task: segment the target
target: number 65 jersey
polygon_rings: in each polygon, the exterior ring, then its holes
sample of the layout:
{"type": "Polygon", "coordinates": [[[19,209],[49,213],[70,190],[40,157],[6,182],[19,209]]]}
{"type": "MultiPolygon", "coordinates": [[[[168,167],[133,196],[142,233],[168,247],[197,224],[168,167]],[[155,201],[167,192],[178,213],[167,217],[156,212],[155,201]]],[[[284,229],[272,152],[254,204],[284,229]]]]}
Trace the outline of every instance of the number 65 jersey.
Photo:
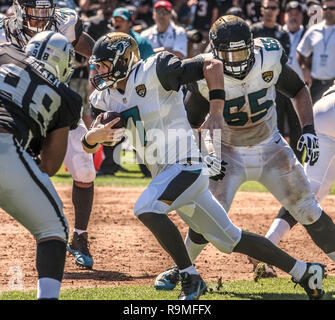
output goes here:
{"type": "Polygon", "coordinates": [[[80,96],[61,82],[50,73],[42,69],[33,57],[27,57],[24,52],[11,44],[7,43],[0,45],[0,126],[13,134],[20,143],[22,147],[33,156],[39,155],[44,139],[48,133],[57,129],[65,127],[76,128],[80,119],[82,103],[80,96]]]}
{"type": "MultiPolygon", "coordinates": [[[[236,146],[246,146],[258,144],[271,136],[277,129],[277,117],[275,100],[276,96],[276,90],[275,86],[282,70],[282,66],[287,60],[286,55],[278,41],[272,38],[256,38],[254,41],[255,49],[254,47],[255,62],[251,70],[245,78],[241,80],[232,77],[225,74],[224,78],[226,97],[223,114],[225,123],[221,138],[224,143],[236,146]]],[[[201,80],[197,82],[198,89],[202,96],[209,100],[208,86],[205,80],[201,80]]]]}

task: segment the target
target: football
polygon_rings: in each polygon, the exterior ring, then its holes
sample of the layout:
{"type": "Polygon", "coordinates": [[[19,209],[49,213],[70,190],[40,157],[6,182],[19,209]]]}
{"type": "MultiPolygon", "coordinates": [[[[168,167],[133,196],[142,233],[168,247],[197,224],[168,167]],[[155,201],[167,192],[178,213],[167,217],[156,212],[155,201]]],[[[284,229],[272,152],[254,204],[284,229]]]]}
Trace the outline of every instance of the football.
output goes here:
{"type": "Polygon", "coordinates": [[[102,114],[101,123],[105,125],[114,119],[118,117],[120,118],[119,122],[118,122],[111,128],[114,129],[120,128],[124,128],[126,127],[126,123],[125,122],[121,115],[121,114],[118,113],[113,111],[107,111],[102,114]]]}
{"type": "MultiPolygon", "coordinates": [[[[118,113],[113,111],[107,111],[102,114],[101,123],[105,125],[114,119],[119,117],[121,119],[110,129],[115,129],[124,128],[126,127],[126,123],[122,117],[121,114],[118,113]]],[[[108,142],[106,141],[102,143],[102,145],[107,146],[113,146],[117,144],[117,142],[108,142]]]]}

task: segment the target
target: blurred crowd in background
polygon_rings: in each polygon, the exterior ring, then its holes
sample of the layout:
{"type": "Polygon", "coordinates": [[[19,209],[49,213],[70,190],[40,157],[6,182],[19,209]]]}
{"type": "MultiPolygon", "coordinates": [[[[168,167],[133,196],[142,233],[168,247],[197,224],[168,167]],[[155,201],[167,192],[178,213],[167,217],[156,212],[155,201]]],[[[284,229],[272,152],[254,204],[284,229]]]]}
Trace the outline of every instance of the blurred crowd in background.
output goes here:
{"type": "MultiPolygon", "coordinates": [[[[317,101],[321,96],[333,83],[335,76],[335,55],[330,53],[335,51],[335,0],[309,0],[297,1],[281,0],[143,0],[54,0],[57,7],[74,9],[82,19],[85,31],[95,40],[108,32],[114,31],[127,33],[134,37],[138,44],[142,60],[163,50],[170,51],[182,59],[192,57],[198,54],[210,51],[208,35],[212,23],[220,16],[226,14],[232,14],[242,17],[249,23],[254,37],[272,37],[277,39],[282,45],[288,57],[288,64],[297,72],[310,88],[313,102],[317,101]],[[313,53],[322,50],[320,62],[313,59],[313,53]],[[314,33],[305,31],[316,25],[320,25],[314,33]]],[[[300,156],[296,150],[296,142],[300,135],[300,125],[298,119],[289,99],[277,92],[278,129],[286,137],[298,157],[300,156]]],[[[93,89],[88,80],[94,71],[89,65],[87,59],[76,54],[76,69],[69,85],[82,96],[84,103],[84,111],[83,120],[88,127],[92,120],[88,102],[88,98],[93,89]]],[[[98,174],[113,174],[120,170],[124,170],[120,165],[116,164],[112,156],[114,152],[113,148],[104,148],[104,156],[105,160],[99,168],[98,174]]],[[[0,14],[4,16],[13,14],[11,7],[11,0],[0,0],[0,14]]],[[[144,166],[140,166],[144,176],[151,176],[144,166]]]]}

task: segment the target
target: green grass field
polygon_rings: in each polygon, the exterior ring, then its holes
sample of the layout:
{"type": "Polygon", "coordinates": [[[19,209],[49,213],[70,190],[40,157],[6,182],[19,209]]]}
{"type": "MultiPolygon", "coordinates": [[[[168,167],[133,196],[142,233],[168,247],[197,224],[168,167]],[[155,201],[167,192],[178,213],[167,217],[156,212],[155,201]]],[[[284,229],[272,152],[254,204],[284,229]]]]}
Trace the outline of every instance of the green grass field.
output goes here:
{"type": "MultiPolygon", "coordinates": [[[[130,171],[128,173],[118,172],[114,175],[102,176],[95,178],[95,185],[100,186],[130,187],[146,187],[150,183],[151,179],[149,178],[144,178],[137,164],[133,163],[133,152],[127,152],[121,159],[121,165],[126,169],[130,171]]],[[[72,184],[72,179],[69,173],[62,167],[56,175],[52,177],[52,181],[56,184],[63,184],[68,185],[72,184]]],[[[249,182],[243,183],[239,189],[240,191],[259,192],[267,192],[266,188],[258,182],[251,181],[249,182]]],[[[335,183],[331,189],[330,194],[335,194],[335,183]]]]}
{"type": "MultiPolygon", "coordinates": [[[[208,283],[209,292],[204,296],[200,300],[306,300],[307,297],[302,288],[298,286],[294,289],[294,285],[289,278],[277,278],[275,279],[262,279],[258,282],[250,281],[245,281],[223,282],[221,286],[216,283],[208,283]]],[[[120,286],[122,287],[80,289],[72,290],[62,289],[60,297],[61,300],[176,300],[180,291],[180,285],[174,290],[169,292],[157,291],[151,286],[120,286]]],[[[122,166],[127,169],[129,173],[118,172],[113,176],[96,177],[95,185],[100,186],[129,187],[145,187],[150,183],[151,179],[143,177],[137,164],[133,164],[129,163],[133,153],[129,153],[123,158],[122,166]]],[[[13,291],[9,292],[0,292],[0,300],[34,300],[36,297],[36,291],[13,291]]],[[[324,288],[326,292],[324,299],[329,300],[335,299],[335,277],[328,276],[324,283],[324,288]]],[[[62,184],[68,185],[72,184],[72,179],[69,173],[62,168],[51,180],[57,185],[62,184]]],[[[247,182],[242,185],[239,190],[246,191],[268,192],[259,182],[247,182]]],[[[331,190],[331,194],[335,194],[335,184],[331,190]]]]}
{"type": "MultiPolygon", "coordinates": [[[[288,278],[276,278],[274,279],[262,279],[258,282],[250,281],[245,281],[223,282],[219,287],[217,283],[207,283],[209,289],[207,294],[201,297],[201,300],[308,300],[304,290],[299,286],[294,287],[294,283],[288,278]]],[[[179,284],[173,291],[157,291],[151,286],[126,286],[107,288],[94,288],[70,290],[61,290],[60,300],[177,300],[180,290],[179,284]]],[[[0,293],[0,300],[32,300],[36,299],[36,291],[28,291],[24,292],[18,291],[0,293]]],[[[324,288],[326,293],[323,300],[331,300],[335,299],[335,277],[328,277],[324,282],[324,288]]]]}

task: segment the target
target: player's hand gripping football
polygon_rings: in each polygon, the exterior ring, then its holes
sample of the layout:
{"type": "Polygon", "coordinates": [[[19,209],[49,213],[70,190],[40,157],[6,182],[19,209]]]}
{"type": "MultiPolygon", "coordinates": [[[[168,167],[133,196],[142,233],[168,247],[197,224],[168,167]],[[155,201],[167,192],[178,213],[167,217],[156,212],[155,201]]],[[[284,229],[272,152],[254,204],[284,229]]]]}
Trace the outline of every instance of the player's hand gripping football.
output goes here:
{"type": "Polygon", "coordinates": [[[204,156],[204,161],[206,164],[208,168],[209,174],[211,179],[215,181],[222,180],[225,175],[227,162],[216,157],[212,155],[206,154],[208,155],[204,156]]]}
{"type": "Polygon", "coordinates": [[[312,166],[316,163],[319,157],[319,145],[318,138],[316,134],[312,125],[307,125],[309,126],[304,126],[303,131],[303,133],[299,139],[297,143],[297,149],[299,152],[304,151],[305,156],[302,157],[303,163],[308,163],[312,166]]]}
{"type": "Polygon", "coordinates": [[[94,140],[96,143],[100,143],[102,144],[111,146],[115,145],[119,142],[120,142],[123,137],[125,129],[125,127],[117,128],[113,129],[113,127],[117,125],[120,120],[119,116],[110,121],[105,124],[102,123],[103,115],[104,114],[101,114],[97,116],[97,117],[90,130],[90,136],[94,135],[94,140]]]}

